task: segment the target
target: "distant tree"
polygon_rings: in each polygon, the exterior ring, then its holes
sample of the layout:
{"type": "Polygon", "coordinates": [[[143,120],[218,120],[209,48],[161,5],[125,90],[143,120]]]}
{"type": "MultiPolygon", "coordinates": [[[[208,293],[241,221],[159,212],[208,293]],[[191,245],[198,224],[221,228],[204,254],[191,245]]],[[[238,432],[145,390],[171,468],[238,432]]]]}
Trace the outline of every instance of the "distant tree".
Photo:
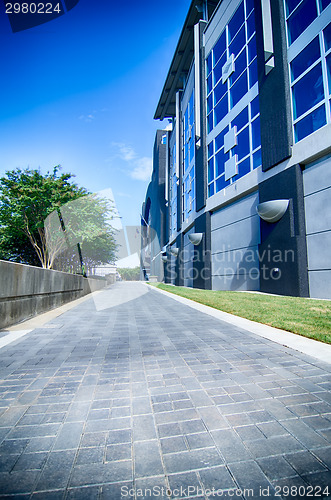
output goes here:
{"type": "Polygon", "coordinates": [[[4,177],[0,178],[0,258],[49,268],[59,268],[69,271],[74,258],[77,260],[77,253],[86,254],[85,265],[89,267],[114,261],[116,257],[116,247],[113,229],[111,223],[113,208],[108,201],[91,194],[85,189],[71,182],[72,174],[68,173],[59,174],[60,167],[56,166],[50,174],[42,175],[39,170],[19,169],[8,171],[4,177]]]}
{"type": "Polygon", "coordinates": [[[133,268],[118,268],[117,270],[121,277],[124,281],[139,281],[140,279],[140,267],[137,267],[133,268]]]}

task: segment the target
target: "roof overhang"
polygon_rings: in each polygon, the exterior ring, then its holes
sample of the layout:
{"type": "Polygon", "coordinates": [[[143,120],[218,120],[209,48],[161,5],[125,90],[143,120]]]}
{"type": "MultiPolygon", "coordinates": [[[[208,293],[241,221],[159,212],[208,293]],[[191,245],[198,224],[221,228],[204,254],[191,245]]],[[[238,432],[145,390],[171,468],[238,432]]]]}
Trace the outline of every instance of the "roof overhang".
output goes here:
{"type": "Polygon", "coordinates": [[[170,67],[160,98],[154,117],[154,119],[158,119],[171,118],[175,116],[176,112],[176,95],[177,91],[183,89],[183,82],[189,71],[191,66],[194,54],[194,27],[199,21],[203,19],[203,2],[207,3],[208,19],[211,17],[218,3],[218,0],[192,0],[172,61],[170,67]]]}

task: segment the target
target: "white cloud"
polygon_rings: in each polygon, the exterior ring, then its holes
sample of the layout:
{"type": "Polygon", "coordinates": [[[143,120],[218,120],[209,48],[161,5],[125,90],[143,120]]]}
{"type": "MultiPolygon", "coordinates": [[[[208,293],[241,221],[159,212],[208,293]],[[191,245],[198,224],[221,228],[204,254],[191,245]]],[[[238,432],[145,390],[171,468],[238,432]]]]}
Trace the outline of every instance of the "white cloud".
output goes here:
{"type": "Polygon", "coordinates": [[[117,157],[126,162],[131,166],[131,169],[127,171],[131,178],[138,180],[145,181],[149,180],[152,172],[153,162],[152,158],[148,157],[139,157],[135,150],[131,146],[124,143],[112,143],[112,146],[118,150],[117,157]]]}

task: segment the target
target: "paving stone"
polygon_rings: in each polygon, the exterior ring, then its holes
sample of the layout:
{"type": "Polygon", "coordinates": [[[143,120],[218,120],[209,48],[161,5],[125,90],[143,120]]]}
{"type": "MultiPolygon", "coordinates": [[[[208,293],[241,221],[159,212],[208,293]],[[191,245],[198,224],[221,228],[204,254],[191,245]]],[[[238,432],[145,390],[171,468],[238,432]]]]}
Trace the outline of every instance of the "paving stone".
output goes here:
{"type": "Polygon", "coordinates": [[[161,460],[159,445],[157,440],[150,440],[152,441],[136,442],[134,445],[134,467],[135,477],[144,477],[161,474],[163,473],[163,468],[161,460]]]}

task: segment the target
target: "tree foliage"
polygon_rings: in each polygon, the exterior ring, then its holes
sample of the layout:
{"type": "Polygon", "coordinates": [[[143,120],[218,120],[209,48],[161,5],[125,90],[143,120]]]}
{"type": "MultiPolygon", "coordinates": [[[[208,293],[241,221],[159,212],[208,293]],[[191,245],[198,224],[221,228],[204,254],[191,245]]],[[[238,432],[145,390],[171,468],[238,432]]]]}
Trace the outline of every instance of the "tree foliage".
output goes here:
{"type": "Polygon", "coordinates": [[[118,268],[117,271],[120,275],[123,280],[126,281],[139,281],[140,279],[140,267],[136,267],[134,268],[118,268]]]}
{"type": "Polygon", "coordinates": [[[113,208],[108,201],[90,193],[85,189],[70,181],[73,175],[69,173],[59,174],[60,167],[56,166],[50,174],[42,175],[39,170],[19,169],[7,172],[5,176],[0,179],[0,258],[7,260],[63,270],[77,270],[77,262],[81,262],[78,254],[81,249],[85,266],[89,267],[114,261],[116,249],[114,234],[111,224],[113,208]]]}

